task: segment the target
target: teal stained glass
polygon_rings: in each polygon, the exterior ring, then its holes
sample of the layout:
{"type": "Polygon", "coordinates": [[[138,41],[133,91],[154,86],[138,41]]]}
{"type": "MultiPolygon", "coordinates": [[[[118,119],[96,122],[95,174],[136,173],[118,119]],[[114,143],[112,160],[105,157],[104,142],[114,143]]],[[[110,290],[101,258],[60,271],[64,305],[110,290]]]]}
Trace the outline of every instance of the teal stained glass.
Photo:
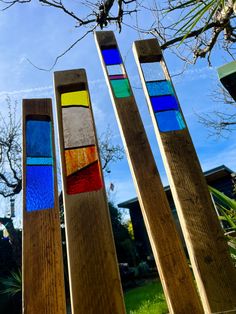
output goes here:
{"type": "Polygon", "coordinates": [[[156,81],[146,82],[146,84],[149,96],[155,96],[170,95],[174,95],[174,91],[171,82],[167,80],[163,80],[161,81],[156,81]]]}
{"type": "Polygon", "coordinates": [[[54,187],[53,170],[53,166],[26,166],[26,211],[30,211],[29,212],[37,210],[49,209],[54,207],[54,187]]]}
{"type": "Polygon", "coordinates": [[[110,80],[112,88],[113,91],[116,98],[123,98],[131,96],[132,93],[131,90],[128,79],[114,79],[110,80]]]}
{"type": "Polygon", "coordinates": [[[26,164],[29,165],[53,165],[53,158],[49,157],[50,158],[44,157],[46,158],[41,157],[37,158],[38,157],[27,157],[26,160],[26,164]]]}
{"type": "Polygon", "coordinates": [[[185,129],[185,124],[183,120],[183,118],[180,112],[176,110],[168,110],[170,111],[156,112],[155,115],[160,132],[178,131],[179,130],[185,129]]]}
{"type": "Polygon", "coordinates": [[[29,157],[52,157],[52,149],[51,128],[51,121],[30,119],[26,121],[26,156],[29,157]]]}

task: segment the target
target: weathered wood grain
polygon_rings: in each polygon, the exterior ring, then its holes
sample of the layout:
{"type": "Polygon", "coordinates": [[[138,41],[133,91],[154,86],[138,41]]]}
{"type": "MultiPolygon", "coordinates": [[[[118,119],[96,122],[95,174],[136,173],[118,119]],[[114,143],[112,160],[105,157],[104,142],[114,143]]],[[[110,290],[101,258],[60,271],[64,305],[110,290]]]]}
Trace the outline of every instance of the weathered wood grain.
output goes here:
{"type": "Polygon", "coordinates": [[[194,273],[203,305],[205,313],[225,313],[224,311],[232,313],[236,313],[236,271],[230,257],[228,247],[211,199],[205,178],[202,172],[201,167],[190,136],[188,129],[163,133],[159,131],[147,90],[141,67],[139,62],[145,62],[145,55],[149,55],[149,62],[160,61],[167,80],[171,80],[163,56],[156,39],[136,41],[134,44],[134,53],[137,64],[154,126],[171,189],[185,239],[194,273]]]}
{"type": "MultiPolygon", "coordinates": [[[[81,69],[79,70],[61,71],[55,72],[54,77],[56,99],[59,136],[59,142],[62,168],[63,190],[67,246],[72,312],[74,314],[124,314],[125,310],[116,254],[112,232],[108,206],[104,188],[97,191],[88,192],[72,195],[66,194],[66,169],[64,153],[63,131],[61,105],[61,93],[84,89],[88,91],[87,80],[85,70],[81,69]]],[[[96,132],[93,122],[93,131],[96,139],[96,132]]],[[[92,109],[90,105],[91,113],[92,115],[92,109]]]]}
{"type": "Polygon", "coordinates": [[[134,97],[116,98],[111,88],[106,67],[102,59],[101,49],[112,47],[118,47],[113,32],[96,32],[95,37],[100,57],[110,93],[127,156],[130,168],[137,192],[139,201],[154,255],[170,312],[176,314],[203,313],[202,307],[195,288],[192,276],[185,257],[182,246],[180,242],[167,200],[154,159],[144,128],[134,97]]]}
{"type": "Polygon", "coordinates": [[[51,118],[52,126],[52,136],[53,158],[55,158],[54,138],[52,108],[51,99],[24,99],[23,102],[23,262],[23,313],[28,314],[66,314],[64,279],[61,239],[57,186],[56,167],[54,162],[54,190],[55,204],[54,208],[29,212],[26,211],[26,157],[25,124],[27,115],[46,115],[51,118]]]}

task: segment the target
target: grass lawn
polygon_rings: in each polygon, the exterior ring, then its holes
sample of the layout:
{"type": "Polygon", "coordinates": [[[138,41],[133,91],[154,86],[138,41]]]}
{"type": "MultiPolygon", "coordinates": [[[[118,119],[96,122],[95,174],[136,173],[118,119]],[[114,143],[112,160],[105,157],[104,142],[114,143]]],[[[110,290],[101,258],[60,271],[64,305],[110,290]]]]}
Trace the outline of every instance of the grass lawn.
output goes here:
{"type": "Polygon", "coordinates": [[[154,281],[146,283],[142,286],[132,289],[125,293],[125,302],[126,306],[127,314],[164,314],[168,313],[168,310],[163,292],[161,284],[159,281],[154,281]]]}

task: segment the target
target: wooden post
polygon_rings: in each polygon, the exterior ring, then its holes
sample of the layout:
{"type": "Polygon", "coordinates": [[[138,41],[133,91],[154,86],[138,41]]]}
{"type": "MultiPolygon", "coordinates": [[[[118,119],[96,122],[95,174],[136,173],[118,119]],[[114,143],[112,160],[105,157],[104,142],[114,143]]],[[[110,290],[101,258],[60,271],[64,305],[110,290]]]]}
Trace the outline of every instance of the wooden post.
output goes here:
{"type": "Polygon", "coordinates": [[[122,291],[117,262],[107,202],[97,146],[97,141],[85,69],[55,72],[54,77],[57,111],[60,153],[61,156],[66,233],[69,270],[72,313],[77,314],[109,314],[113,313],[120,314],[125,313],[122,291]]]}
{"type": "Polygon", "coordinates": [[[232,98],[236,101],[236,61],[233,61],[222,66],[217,69],[218,75],[220,80],[223,85],[228,91],[232,98]]]}
{"type": "Polygon", "coordinates": [[[176,229],[168,203],[148,140],[142,122],[119,51],[113,32],[96,32],[95,36],[100,57],[112,100],[131,171],[136,188],[142,212],[163,287],[170,313],[188,314],[191,313],[203,313],[201,305],[193,283],[193,279],[184,254],[176,229]]]}
{"type": "Polygon", "coordinates": [[[228,247],[223,232],[216,214],[202,170],[199,162],[185,121],[160,48],[156,39],[136,41],[134,44],[134,54],[139,70],[142,82],[164,163],[183,232],[189,253],[190,258],[204,308],[205,313],[222,313],[229,312],[236,313],[236,271],[230,258],[228,247]],[[144,77],[149,75],[146,70],[149,67],[155,72],[158,67],[158,62],[161,63],[165,76],[165,80],[158,80],[154,77],[151,81],[147,81],[144,77]]]}
{"type": "Polygon", "coordinates": [[[23,264],[23,313],[28,314],[36,313],[39,314],[66,314],[64,279],[62,249],[59,213],[56,170],[53,121],[51,99],[24,99],[23,102],[23,264]]]}

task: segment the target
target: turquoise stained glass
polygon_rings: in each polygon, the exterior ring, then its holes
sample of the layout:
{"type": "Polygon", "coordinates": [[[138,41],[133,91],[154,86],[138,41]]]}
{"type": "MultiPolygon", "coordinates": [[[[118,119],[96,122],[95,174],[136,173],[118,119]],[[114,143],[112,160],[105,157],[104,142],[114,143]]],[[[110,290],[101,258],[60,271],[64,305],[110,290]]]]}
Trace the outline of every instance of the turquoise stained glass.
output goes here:
{"type": "Polygon", "coordinates": [[[180,112],[176,110],[168,110],[170,111],[156,112],[155,115],[160,132],[178,131],[179,130],[185,129],[185,124],[183,120],[182,116],[180,112]]]}
{"type": "Polygon", "coordinates": [[[104,61],[106,65],[110,65],[121,64],[122,62],[122,60],[118,49],[116,48],[111,48],[109,49],[102,49],[102,54],[104,61]]]}
{"type": "Polygon", "coordinates": [[[131,96],[131,91],[128,79],[124,79],[126,78],[122,79],[112,79],[110,80],[112,88],[113,91],[116,98],[123,98],[131,96]]]}
{"type": "Polygon", "coordinates": [[[26,164],[29,165],[53,165],[53,158],[45,158],[47,157],[43,158],[29,157],[27,157],[26,160],[26,164]]]}
{"type": "Polygon", "coordinates": [[[52,157],[52,150],[51,129],[51,121],[37,120],[30,119],[26,121],[26,156],[29,157],[52,157]]]}
{"type": "Polygon", "coordinates": [[[156,81],[146,82],[146,84],[149,96],[155,96],[170,95],[174,95],[174,91],[171,82],[167,80],[163,80],[161,81],[156,81]]]}
{"type": "Polygon", "coordinates": [[[53,166],[26,166],[26,209],[28,212],[38,210],[49,209],[54,207],[54,187],[53,170],[53,166]]]}
{"type": "Polygon", "coordinates": [[[170,110],[178,110],[178,103],[175,96],[170,95],[166,95],[162,96],[158,96],[150,97],[150,98],[154,112],[170,110]]]}

